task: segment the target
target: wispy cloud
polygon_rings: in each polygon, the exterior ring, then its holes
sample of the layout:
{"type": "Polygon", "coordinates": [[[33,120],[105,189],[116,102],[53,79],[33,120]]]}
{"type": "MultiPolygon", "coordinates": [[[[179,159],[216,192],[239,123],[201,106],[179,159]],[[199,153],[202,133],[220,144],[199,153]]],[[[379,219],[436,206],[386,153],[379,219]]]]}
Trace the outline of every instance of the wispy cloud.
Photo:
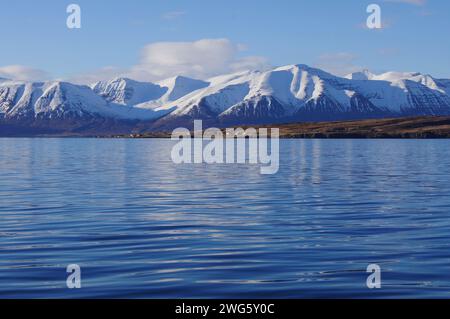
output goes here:
{"type": "Polygon", "coordinates": [[[111,67],[100,69],[88,74],[83,74],[73,78],[79,83],[91,83],[100,80],[110,79],[117,76],[127,77],[138,80],[145,81],[156,81],[178,75],[182,75],[200,79],[204,79],[221,74],[226,73],[236,72],[244,70],[262,70],[266,69],[270,66],[267,59],[261,56],[242,56],[246,49],[244,45],[234,43],[228,39],[201,39],[201,40],[190,42],[159,42],[148,44],[142,49],[140,61],[135,65],[127,70],[111,67]]]}
{"type": "Polygon", "coordinates": [[[13,80],[24,81],[43,81],[47,80],[51,78],[50,74],[44,71],[39,69],[21,65],[9,65],[7,66],[0,67],[0,77],[9,79],[13,80]]]}
{"type": "Polygon", "coordinates": [[[181,75],[190,76],[203,79],[212,76],[223,73],[238,71],[245,69],[259,69],[266,68],[268,63],[266,58],[258,56],[252,56],[240,57],[238,53],[242,53],[243,46],[234,43],[227,39],[201,39],[201,40],[190,42],[161,42],[149,44],[142,50],[140,63],[133,67],[129,73],[131,77],[146,80],[162,79],[176,75],[181,75]]]}
{"type": "Polygon", "coordinates": [[[359,66],[356,62],[359,57],[351,53],[345,52],[340,52],[336,53],[327,53],[320,56],[314,65],[315,66],[335,75],[344,76],[354,72],[358,72],[366,68],[365,67],[359,66]]]}
{"type": "Polygon", "coordinates": [[[421,6],[426,4],[427,0],[384,0],[384,2],[392,2],[403,3],[408,4],[421,6]]]}
{"type": "Polygon", "coordinates": [[[174,20],[183,16],[187,14],[186,13],[185,11],[169,11],[171,12],[167,12],[162,15],[162,19],[167,20],[174,20]]]}

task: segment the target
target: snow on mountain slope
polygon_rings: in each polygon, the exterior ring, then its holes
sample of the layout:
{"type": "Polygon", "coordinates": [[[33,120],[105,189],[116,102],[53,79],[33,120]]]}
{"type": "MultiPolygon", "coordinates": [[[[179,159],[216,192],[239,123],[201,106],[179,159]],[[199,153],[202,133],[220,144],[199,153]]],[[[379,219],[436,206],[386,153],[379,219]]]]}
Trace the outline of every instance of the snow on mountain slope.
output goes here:
{"type": "Polygon", "coordinates": [[[92,91],[89,87],[76,85],[65,82],[30,83],[22,82],[5,82],[0,84],[0,112],[6,118],[59,118],[63,119],[74,118],[81,118],[85,116],[125,119],[152,119],[159,116],[156,111],[148,110],[141,110],[110,103],[92,91]]]}
{"type": "MultiPolygon", "coordinates": [[[[450,103],[449,92],[445,84],[445,80],[436,80],[429,75],[424,75],[420,73],[408,72],[388,72],[378,75],[373,74],[369,72],[370,76],[366,77],[371,83],[367,83],[355,81],[354,84],[358,86],[359,90],[369,97],[376,106],[389,109],[389,110],[402,115],[445,115],[449,114],[450,103]]],[[[346,77],[354,79],[359,77],[355,73],[346,77]]]]}
{"type": "Polygon", "coordinates": [[[194,115],[198,116],[209,115],[213,116],[219,114],[244,99],[247,95],[250,89],[250,84],[253,78],[253,72],[243,72],[234,74],[212,78],[208,80],[209,86],[199,90],[194,91],[171,103],[169,105],[176,108],[171,114],[171,116],[179,116],[194,115]]]}
{"type": "Polygon", "coordinates": [[[182,76],[177,76],[157,83],[162,87],[167,88],[167,93],[163,97],[162,101],[174,101],[192,92],[209,86],[209,83],[205,81],[193,79],[182,76]]]}
{"type": "Polygon", "coordinates": [[[443,91],[436,82],[436,81],[432,76],[428,75],[424,75],[420,73],[414,72],[388,72],[377,75],[372,73],[367,70],[363,70],[365,71],[353,73],[346,76],[346,78],[353,80],[364,80],[385,81],[389,82],[401,88],[405,88],[405,81],[410,81],[414,82],[419,83],[433,90],[443,91]]]}
{"type": "Polygon", "coordinates": [[[335,103],[339,104],[342,110],[349,109],[351,105],[350,101],[351,97],[342,85],[344,79],[340,82],[338,78],[324,71],[303,65],[291,65],[278,68],[264,73],[259,81],[257,86],[253,87],[250,94],[247,98],[250,99],[257,96],[270,96],[276,99],[283,105],[285,105],[287,112],[292,114],[308,106],[312,107],[317,104],[323,99],[327,99],[335,103]]]}
{"type": "Polygon", "coordinates": [[[207,87],[211,84],[208,82],[194,79],[181,76],[177,76],[158,82],[157,85],[158,85],[166,90],[166,91],[162,96],[155,100],[146,101],[146,102],[136,105],[136,107],[146,109],[152,109],[160,111],[170,112],[174,108],[171,105],[171,103],[191,93],[207,87]]]}
{"type": "Polygon", "coordinates": [[[192,122],[193,119],[207,119],[210,124],[230,123],[235,124],[270,123],[293,121],[319,121],[425,115],[450,115],[450,80],[438,79],[418,73],[389,72],[377,75],[366,70],[352,74],[344,78],[333,75],[319,69],[300,64],[280,67],[263,72],[248,71],[218,76],[202,81],[179,76],[153,84],[121,78],[96,83],[90,87],[61,82],[31,83],[6,80],[0,82],[0,119],[43,118],[59,119],[76,118],[82,122],[85,117],[105,118],[123,120],[147,120],[156,121],[154,125],[192,122]]]}
{"type": "Polygon", "coordinates": [[[321,70],[302,65],[290,65],[263,72],[248,72],[229,75],[210,79],[211,86],[188,95],[172,104],[178,108],[170,116],[212,117],[216,116],[225,121],[229,119],[237,122],[240,118],[244,121],[253,120],[268,120],[304,116],[308,114],[319,118],[321,114],[331,115],[347,113],[348,114],[373,114],[382,112],[363,96],[354,91],[351,80],[339,78],[321,70]]]}
{"type": "Polygon", "coordinates": [[[135,113],[140,110],[155,110],[156,114],[162,116],[172,111],[170,103],[192,92],[202,88],[207,87],[210,83],[203,81],[189,78],[181,76],[177,76],[154,84],[149,82],[140,82],[124,78],[117,78],[110,81],[106,81],[98,82],[92,85],[92,90],[109,102],[132,107],[135,113]]]}
{"type": "Polygon", "coordinates": [[[116,78],[110,81],[101,81],[92,85],[92,90],[99,95],[105,98],[109,102],[130,106],[136,105],[145,102],[158,99],[167,92],[168,89],[152,83],[140,82],[125,78],[116,78]]]}

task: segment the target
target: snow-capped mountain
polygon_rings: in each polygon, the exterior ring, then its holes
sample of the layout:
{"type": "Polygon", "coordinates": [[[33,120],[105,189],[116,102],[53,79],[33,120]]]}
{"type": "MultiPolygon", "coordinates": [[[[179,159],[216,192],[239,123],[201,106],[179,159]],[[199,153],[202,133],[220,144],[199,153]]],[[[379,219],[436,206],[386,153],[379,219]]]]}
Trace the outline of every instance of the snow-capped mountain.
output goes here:
{"type": "Polygon", "coordinates": [[[319,121],[429,115],[450,115],[450,79],[438,79],[418,73],[389,72],[377,75],[366,70],[341,77],[304,65],[289,65],[262,72],[242,72],[219,76],[203,81],[180,76],[155,83],[140,82],[124,78],[118,78],[85,86],[62,82],[30,83],[0,79],[0,124],[33,122],[51,119],[52,123],[70,120],[81,124],[88,119],[112,120],[116,123],[138,121],[141,128],[156,129],[169,128],[183,124],[188,125],[195,119],[203,119],[212,125],[274,123],[298,121],[319,121]]]}
{"type": "Polygon", "coordinates": [[[92,91],[106,99],[107,101],[123,105],[131,106],[157,99],[163,95],[167,90],[155,84],[151,83],[140,82],[125,78],[117,78],[106,82],[99,82],[92,85],[92,91]]]}
{"type": "Polygon", "coordinates": [[[156,83],[140,82],[125,78],[116,78],[111,81],[95,83],[92,87],[93,91],[104,98],[109,102],[145,109],[156,109],[164,106],[192,92],[201,88],[207,87],[209,83],[204,81],[187,78],[187,77],[178,76],[156,83]]]}
{"type": "Polygon", "coordinates": [[[167,92],[159,100],[163,104],[169,103],[177,100],[190,93],[200,89],[208,87],[210,84],[209,82],[193,79],[182,76],[177,76],[157,83],[158,85],[167,88],[167,92]]]}
{"type": "Polygon", "coordinates": [[[93,117],[112,118],[126,120],[148,120],[157,118],[161,116],[156,111],[139,109],[118,104],[112,103],[103,97],[95,93],[90,87],[77,85],[65,82],[54,82],[38,83],[16,82],[7,81],[0,83],[0,112],[3,116],[3,118],[16,120],[21,119],[69,119],[89,117],[93,117]]]}
{"type": "Polygon", "coordinates": [[[448,83],[444,80],[436,81],[431,77],[413,73],[388,73],[378,76],[367,71],[344,78],[338,77],[324,71],[304,65],[290,65],[263,72],[246,72],[210,79],[210,86],[187,95],[171,104],[177,108],[163,120],[167,122],[176,117],[217,119],[221,122],[250,123],[293,121],[317,121],[383,117],[408,115],[450,115],[450,98],[448,94],[448,83]]]}

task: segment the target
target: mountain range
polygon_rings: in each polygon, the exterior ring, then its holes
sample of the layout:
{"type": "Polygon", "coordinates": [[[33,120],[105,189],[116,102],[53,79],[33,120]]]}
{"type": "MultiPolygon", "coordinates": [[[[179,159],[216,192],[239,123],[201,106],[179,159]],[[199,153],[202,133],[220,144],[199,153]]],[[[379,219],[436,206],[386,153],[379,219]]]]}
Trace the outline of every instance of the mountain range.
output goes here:
{"type": "Polygon", "coordinates": [[[340,77],[306,65],[289,65],[262,72],[248,71],[218,76],[205,80],[200,80],[179,76],[155,83],[143,82],[122,78],[99,82],[88,86],[56,81],[50,82],[22,82],[0,78],[0,135],[70,134],[89,135],[100,135],[169,130],[180,126],[191,127],[194,119],[203,119],[206,126],[252,125],[297,122],[310,122],[418,116],[435,116],[450,115],[450,79],[439,79],[420,73],[389,72],[377,75],[366,70],[340,77]]]}

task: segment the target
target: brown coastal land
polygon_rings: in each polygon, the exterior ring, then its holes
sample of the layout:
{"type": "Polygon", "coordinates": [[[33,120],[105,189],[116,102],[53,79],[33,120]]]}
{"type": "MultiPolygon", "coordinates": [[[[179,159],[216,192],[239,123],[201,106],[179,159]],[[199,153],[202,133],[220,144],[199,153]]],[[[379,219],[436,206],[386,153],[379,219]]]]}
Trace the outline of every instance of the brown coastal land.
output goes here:
{"type": "MultiPolygon", "coordinates": [[[[324,122],[301,122],[297,123],[231,126],[225,126],[245,129],[250,127],[257,128],[279,128],[281,138],[414,138],[418,139],[435,138],[450,138],[450,116],[442,116],[438,117],[426,116],[419,117],[359,120],[324,122]]],[[[152,123],[140,122],[132,122],[96,121],[81,125],[61,125],[57,122],[53,125],[44,125],[45,129],[34,125],[13,127],[0,122],[0,136],[5,137],[87,137],[110,138],[171,138],[172,129],[148,130],[152,123]]],[[[224,126],[216,126],[222,129],[225,133],[224,126]]],[[[215,125],[204,125],[204,128],[215,125]]]]}
{"type": "MultiPolygon", "coordinates": [[[[376,119],[366,120],[330,122],[306,123],[296,123],[255,126],[255,128],[259,128],[263,127],[270,128],[280,128],[280,138],[421,138],[450,138],[450,117],[415,117],[411,118],[376,119]]],[[[117,136],[118,137],[147,138],[153,138],[170,137],[171,132],[161,133],[147,133],[117,136]]],[[[245,125],[241,128],[247,128],[245,125]]]]}

